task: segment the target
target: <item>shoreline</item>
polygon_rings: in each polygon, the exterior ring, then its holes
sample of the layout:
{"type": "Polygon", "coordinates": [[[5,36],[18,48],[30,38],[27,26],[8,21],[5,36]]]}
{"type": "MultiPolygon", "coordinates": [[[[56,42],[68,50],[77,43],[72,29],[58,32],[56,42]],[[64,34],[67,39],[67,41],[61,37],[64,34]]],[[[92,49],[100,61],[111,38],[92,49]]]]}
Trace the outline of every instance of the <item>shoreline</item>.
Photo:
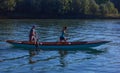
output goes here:
{"type": "Polygon", "coordinates": [[[84,16],[44,16],[46,17],[38,16],[0,16],[0,19],[120,19],[120,16],[116,15],[118,16],[99,16],[91,15],[88,15],[84,16]]]}

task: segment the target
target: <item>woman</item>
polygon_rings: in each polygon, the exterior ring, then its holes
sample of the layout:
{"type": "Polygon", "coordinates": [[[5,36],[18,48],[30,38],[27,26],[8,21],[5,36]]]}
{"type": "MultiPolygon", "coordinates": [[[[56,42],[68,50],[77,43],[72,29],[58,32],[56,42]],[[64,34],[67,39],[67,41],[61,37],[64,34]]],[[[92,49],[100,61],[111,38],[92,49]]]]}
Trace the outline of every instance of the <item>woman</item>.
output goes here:
{"type": "Polygon", "coordinates": [[[30,31],[29,37],[29,41],[32,42],[36,42],[36,33],[35,26],[33,26],[30,31]]]}

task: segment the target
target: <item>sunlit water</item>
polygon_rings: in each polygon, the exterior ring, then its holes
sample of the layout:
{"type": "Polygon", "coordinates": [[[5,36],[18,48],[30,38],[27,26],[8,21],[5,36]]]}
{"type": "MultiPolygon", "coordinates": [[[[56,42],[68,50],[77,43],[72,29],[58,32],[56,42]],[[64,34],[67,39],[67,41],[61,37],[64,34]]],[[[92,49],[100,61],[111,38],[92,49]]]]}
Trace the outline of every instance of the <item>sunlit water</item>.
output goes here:
{"type": "Polygon", "coordinates": [[[120,20],[0,20],[0,73],[17,73],[21,72],[22,73],[119,73],[120,71],[120,20]],[[29,50],[23,50],[19,48],[14,48],[9,44],[4,41],[7,40],[28,40],[28,34],[30,30],[33,25],[36,25],[36,29],[38,34],[39,40],[40,41],[50,41],[50,42],[54,41],[58,41],[59,37],[60,36],[62,27],[66,26],[68,27],[67,34],[68,41],[86,41],[99,40],[103,40],[112,41],[109,43],[104,45],[89,49],[85,50],[72,51],[68,51],[64,54],[62,54],[58,51],[42,51],[34,53],[37,55],[31,55],[29,50]]]}

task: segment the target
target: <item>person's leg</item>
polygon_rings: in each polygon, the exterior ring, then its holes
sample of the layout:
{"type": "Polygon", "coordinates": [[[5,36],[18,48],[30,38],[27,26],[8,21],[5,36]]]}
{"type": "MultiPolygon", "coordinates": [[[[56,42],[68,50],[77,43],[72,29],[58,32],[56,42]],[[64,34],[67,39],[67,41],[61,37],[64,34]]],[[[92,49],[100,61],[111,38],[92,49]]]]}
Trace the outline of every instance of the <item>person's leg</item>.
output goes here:
{"type": "Polygon", "coordinates": [[[64,42],[68,41],[66,39],[66,38],[63,37],[64,42]]]}
{"type": "Polygon", "coordinates": [[[65,43],[66,41],[66,39],[64,37],[60,37],[60,42],[64,41],[65,43]]]}
{"type": "Polygon", "coordinates": [[[29,36],[29,42],[32,42],[32,36],[29,36]]]}
{"type": "Polygon", "coordinates": [[[37,40],[35,36],[33,36],[33,42],[37,42],[37,40]]]}
{"type": "Polygon", "coordinates": [[[63,37],[60,37],[60,42],[64,41],[63,40],[63,37]]]}
{"type": "Polygon", "coordinates": [[[64,37],[64,42],[66,42],[66,39],[64,37]]]}

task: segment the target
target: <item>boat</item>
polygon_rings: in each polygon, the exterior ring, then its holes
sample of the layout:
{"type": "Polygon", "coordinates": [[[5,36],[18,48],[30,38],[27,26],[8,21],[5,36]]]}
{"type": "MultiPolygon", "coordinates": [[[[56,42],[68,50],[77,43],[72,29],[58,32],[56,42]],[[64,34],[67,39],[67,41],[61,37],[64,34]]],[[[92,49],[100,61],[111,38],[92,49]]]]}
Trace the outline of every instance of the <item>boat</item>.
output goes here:
{"type": "Polygon", "coordinates": [[[6,41],[6,42],[13,45],[15,47],[24,48],[31,49],[32,48],[33,49],[38,48],[42,50],[78,50],[84,48],[90,48],[99,46],[103,44],[105,44],[111,41],[88,41],[74,42],[39,42],[36,44],[35,42],[23,41],[9,40],[6,41]]]}

